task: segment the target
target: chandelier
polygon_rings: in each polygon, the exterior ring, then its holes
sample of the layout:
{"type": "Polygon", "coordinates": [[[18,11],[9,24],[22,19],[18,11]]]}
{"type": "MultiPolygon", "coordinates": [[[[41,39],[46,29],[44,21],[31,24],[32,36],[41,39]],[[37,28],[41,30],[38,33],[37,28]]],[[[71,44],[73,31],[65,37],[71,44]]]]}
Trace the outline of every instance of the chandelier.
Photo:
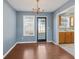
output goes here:
{"type": "Polygon", "coordinates": [[[37,14],[41,12],[44,12],[44,9],[41,9],[39,6],[39,0],[36,0],[37,4],[37,8],[33,8],[33,12],[36,12],[37,14]]]}

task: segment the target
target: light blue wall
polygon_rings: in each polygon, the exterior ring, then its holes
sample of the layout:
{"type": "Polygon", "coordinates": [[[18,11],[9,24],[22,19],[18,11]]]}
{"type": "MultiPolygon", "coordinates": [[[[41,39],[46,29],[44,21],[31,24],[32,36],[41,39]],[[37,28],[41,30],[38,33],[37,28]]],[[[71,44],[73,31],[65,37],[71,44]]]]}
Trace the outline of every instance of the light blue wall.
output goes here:
{"type": "Polygon", "coordinates": [[[16,40],[16,13],[14,9],[4,0],[3,3],[3,54],[4,54],[15,44],[16,40]]]}
{"type": "MultiPolygon", "coordinates": [[[[35,19],[35,36],[23,36],[23,15],[34,15],[35,16],[37,14],[30,12],[17,12],[16,17],[17,17],[16,20],[16,27],[17,31],[16,29],[17,33],[17,41],[24,42],[28,41],[26,42],[30,41],[28,42],[37,41],[37,19],[35,19]]],[[[50,13],[41,13],[37,16],[46,16],[48,18],[47,21],[47,37],[48,41],[52,41],[52,23],[51,25],[52,21],[51,23],[52,17],[51,18],[52,14],[50,13]]]]}
{"type": "Polygon", "coordinates": [[[68,8],[74,5],[75,5],[75,0],[69,0],[69,1],[59,8],[55,11],[53,13],[53,22],[52,20],[53,24],[52,22],[53,26],[53,41],[56,42],[57,42],[58,38],[58,34],[57,29],[58,31],[58,24],[57,26],[58,21],[56,19],[56,15],[62,11],[63,11],[68,8]]]}

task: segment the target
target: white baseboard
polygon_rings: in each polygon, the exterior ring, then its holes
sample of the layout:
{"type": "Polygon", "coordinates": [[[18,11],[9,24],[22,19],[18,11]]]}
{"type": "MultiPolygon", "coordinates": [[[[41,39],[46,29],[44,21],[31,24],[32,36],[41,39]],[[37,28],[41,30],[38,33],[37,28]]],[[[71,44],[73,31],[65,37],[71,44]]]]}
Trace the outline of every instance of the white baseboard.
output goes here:
{"type": "Polygon", "coordinates": [[[29,42],[17,42],[17,44],[29,43],[37,43],[37,41],[33,41],[29,42]]]}
{"type": "Polygon", "coordinates": [[[49,42],[53,42],[51,41],[46,41],[49,42]]]}
{"type": "Polygon", "coordinates": [[[17,44],[16,42],[4,55],[3,56],[4,59],[10,52],[17,44]]]}
{"type": "Polygon", "coordinates": [[[59,44],[53,41],[52,42],[53,44],[57,45],[59,44]]]}

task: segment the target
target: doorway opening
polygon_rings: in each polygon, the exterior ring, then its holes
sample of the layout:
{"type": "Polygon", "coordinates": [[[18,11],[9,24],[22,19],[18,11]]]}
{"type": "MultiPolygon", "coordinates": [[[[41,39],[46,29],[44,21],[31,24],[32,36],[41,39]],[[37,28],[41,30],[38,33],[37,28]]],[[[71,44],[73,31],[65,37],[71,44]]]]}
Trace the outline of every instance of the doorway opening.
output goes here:
{"type": "Polygon", "coordinates": [[[47,18],[45,17],[37,17],[37,42],[46,42],[47,38],[47,33],[46,35],[47,31],[47,25],[46,27],[47,23],[47,18]]]}
{"type": "Polygon", "coordinates": [[[74,16],[74,7],[71,8],[67,11],[59,15],[59,44],[73,44],[74,42],[74,19],[75,21],[74,16]]]}
{"type": "Polygon", "coordinates": [[[74,13],[75,15],[74,8],[76,7],[72,6],[62,12],[58,14],[58,38],[59,36],[58,41],[58,45],[62,48],[64,49],[72,55],[74,56],[75,52],[74,47],[74,22],[75,18],[74,13]]]}

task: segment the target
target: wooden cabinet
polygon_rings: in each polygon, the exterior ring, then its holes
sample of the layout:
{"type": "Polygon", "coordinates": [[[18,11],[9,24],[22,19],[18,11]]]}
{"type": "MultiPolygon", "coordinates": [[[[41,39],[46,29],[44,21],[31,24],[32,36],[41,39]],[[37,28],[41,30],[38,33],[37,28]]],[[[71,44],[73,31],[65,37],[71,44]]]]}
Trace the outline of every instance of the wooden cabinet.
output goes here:
{"type": "Polygon", "coordinates": [[[59,32],[59,42],[60,44],[67,43],[73,43],[74,41],[74,32],[59,32]]]}

